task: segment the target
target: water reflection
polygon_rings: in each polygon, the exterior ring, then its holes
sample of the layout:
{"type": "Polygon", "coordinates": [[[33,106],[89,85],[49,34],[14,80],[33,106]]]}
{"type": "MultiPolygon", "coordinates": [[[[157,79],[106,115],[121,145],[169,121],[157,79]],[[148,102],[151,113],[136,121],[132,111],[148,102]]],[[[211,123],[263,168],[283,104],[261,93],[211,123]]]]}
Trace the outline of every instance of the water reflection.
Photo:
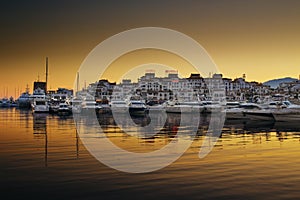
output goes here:
{"type": "MultiPolygon", "coordinates": [[[[259,120],[261,121],[239,120],[226,120],[221,134],[245,134],[264,133],[275,132],[279,135],[283,132],[300,132],[300,124],[296,122],[281,122],[267,121],[259,120]]],[[[169,135],[172,137],[176,134],[180,126],[181,114],[168,114],[166,121],[163,127],[158,132],[158,134],[164,134],[169,135]]],[[[118,130],[118,125],[115,121],[113,116],[109,114],[98,116],[98,120],[100,125],[103,129],[107,133],[111,132],[111,128],[115,128],[115,130],[118,130]]],[[[201,115],[200,121],[197,133],[197,136],[205,136],[207,132],[209,125],[214,119],[209,115],[201,115]]],[[[142,127],[148,124],[152,119],[148,115],[133,117],[130,119],[126,117],[123,117],[122,125],[130,124],[129,121],[132,120],[136,123],[135,124],[142,127]]],[[[191,120],[193,120],[193,115],[188,115],[191,120]]],[[[155,116],[159,118],[159,114],[155,116]]]]}
{"type": "MultiPolygon", "coordinates": [[[[300,125],[293,122],[280,122],[227,120],[223,129],[222,134],[212,152],[204,159],[199,159],[197,156],[212,117],[208,115],[201,116],[196,138],[192,145],[182,157],[171,165],[161,170],[150,173],[137,175],[122,173],[105,166],[92,157],[82,144],[78,137],[72,117],[63,118],[53,115],[34,115],[30,112],[13,109],[0,109],[0,163],[1,177],[0,184],[4,195],[9,195],[13,199],[19,198],[19,193],[25,198],[34,196],[39,199],[46,197],[53,198],[58,194],[65,199],[73,199],[77,198],[92,199],[103,196],[107,199],[130,198],[135,195],[144,196],[149,198],[200,199],[249,199],[297,199],[300,195],[299,188],[300,178],[299,174],[300,164],[299,154],[300,144],[300,125]]],[[[163,127],[153,137],[137,138],[128,135],[121,130],[110,115],[99,115],[97,124],[83,116],[81,120],[89,122],[92,127],[100,124],[108,138],[125,149],[139,152],[156,150],[164,146],[177,137],[181,120],[180,115],[173,114],[168,115],[163,127]]],[[[149,116],[142,116],[131,119],[139,126],[146,126],[149,122],[149,116]]],[[[187,139],[191,138],[188,133],[184,133],[187,139]]],[[[126,125],[128,119],[124,119],[126,125]]]]}
{"type": "Polygon", "coordinates": [[[48,164],[48,143],[47,126],[47,118],[48,114],[42,113],[35,113],[33,116],[33,130],[34,138],[37,139],[44,139],[44,157],[45,165],[47,168],[48,164]]]}

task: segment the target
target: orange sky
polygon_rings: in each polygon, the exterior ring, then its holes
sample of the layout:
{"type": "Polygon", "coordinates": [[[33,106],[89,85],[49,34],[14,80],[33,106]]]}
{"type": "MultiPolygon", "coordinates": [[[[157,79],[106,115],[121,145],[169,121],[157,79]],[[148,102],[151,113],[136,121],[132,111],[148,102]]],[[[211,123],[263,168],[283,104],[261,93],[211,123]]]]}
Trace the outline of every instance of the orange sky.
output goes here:
{"type": "MultiPolygon", "coordinates": [[[[170,28],[181,32],[195,39],[206,49],[225,76],[233,78],[242,76],[244,72],[247,76],[247,80],[265,81],[270,79],[284,77],[298,77],[300,70],[300,22],[300,1],[258,0],[241,1],[235,0],[213,1],[160,1],[156,0],[145,2],[128,0],[130,1],[115,1],[82,3],[78,1],[51,1],[47,2],[31,1],[8,2],[1,5],[0,23],[1,27],[0,48],[0,98],[5,95],[14,96],[19,91],[24,91],[27,83],[31,89],[33,83],[40,75],[40,80],[45,80],[45,57],[48,56],[50,69],[49,86],[53,89],[59,87],[72,88],[76,73],[88,53],[99,43],[109,37],[120,32],[133,28],[150,26],[170,28]]],[[[130,68],[130,64],[136,64],[160,62],[171,65],[176,65],[173,58],[167,56],[160,55],[157,62],[153,56],[149,59],[150,54],[145,53],[135,54],[136,61],[128,55],[115,62],[114,68],[106,76],[112,79],[115,75],[122,76],[121,72],[130,68]]],[[[185,74],[190,74],[190,69],[186,68],[185,74]]]]}

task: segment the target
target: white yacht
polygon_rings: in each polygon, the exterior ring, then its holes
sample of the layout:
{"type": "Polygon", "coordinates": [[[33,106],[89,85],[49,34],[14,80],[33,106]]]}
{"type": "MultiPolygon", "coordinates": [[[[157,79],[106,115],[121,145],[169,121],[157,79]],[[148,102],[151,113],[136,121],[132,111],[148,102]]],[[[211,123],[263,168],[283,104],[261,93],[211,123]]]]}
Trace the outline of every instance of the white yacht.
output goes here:
{"type": "Polygon", "coordinates": [[[124,113],[128,111],[129,107],[126,101],[120,100],[112,100],[111,102],[110,100],[109,106],[110,104],[110,108],[113,113],[124,113]]]}
{"type": "Polygon", "coordinates": [[[128,104],[129,110],[130,113],[135,115],[136,114],[146,114],[148,110],[146,104],[141,100],[130,100],[128,104]]]}
{"type": "Polygon", "coordinates": [[[263,107],[267,109],[280,109],[288,107],[282,102],[280,101],[272,101],[265,104],[262,104],[263,107]]]}
{"type": "Polygon", "coordinates": [[[63,102],[64,103],[60,103],[58,109],[58,115],[70,115],[72,112],[72,108],[67,103],[63,102]]]}
{"type": "Polygon", "coordinates": [[[81,112],[87,112],[91,110],[98,112],[101,108],[101,106],[99,106],[93,98],[86,98],[82,101],[81,112]]]}
{"type": "Polygon", "coordinates": [[[33,102],[31,106],[32,106],[32,111],[35,113],[39,113],[44,112],[42,113],[47,113],[49,112],[49,108],[48,101],[46,99],[40,98],[37,98],[33,99],[33,102]]]}
{"type": "Polygon", "coordinates": [[[17,101],[17,103],[19,108],[30,108],[31,104],[30,103],[30,94],[27,92],[25,92],[21,94],[17,101]]]}
{"type": "Polygon", "coordinates": [[[282,101],[283,104],[286,105],[287,108],[292,109],[300,110],[300,105],[294,104],[293,104],[289,101],[282,101]]]}
{"type": "Polygon", "coordinates": [[[240,102],[235,101],[237,102],[230,101],[228,102],[226,102],[226,108],[228,109],[235,108],[239,108],[240,106],[240,102]]]}
{"type": "Polygon", "coordinates": [[[39,88],[38,88],[34,90],[33,94],[29,96],[30,100],[31,100],[31,104],[33,103],[34,99],[46,99],[46,96],[45,91],[39,88]]]}
{"type": "Polygon", "coordinates": [[[263,108],[259,105],[255,103],[241,103],[238,108],[228,108],[223,111],[224,112],[226,112],[226,118],[229,119],[248,119],[249,116],[250,115],[246,116],[245,112],[250,111],[258,110],[262,110],[263,108]]]}
{"type": "Polygon", "coordinates": [[[275,120],[276,121],[296,121],[300,122],[300,110],[296,109],[284,108],[286,109],[283,109],[273,110],[272,113],[275,120]]]}
{"type": "Polygon", "coordinates": [[[72,108],[72,113],[77,114],[81,112],[82,106],[82,100],[79,98],[73,98],[69,103],[72,108]]]}
{"type": "Polygon", "coordinates": [[[165,106],[162,104],[158,104],[154,105],[148,106],[149,111],[155,111],[156,112],[165,111],[165,106]]]}
{"type": "Polygon", "coordinates": [[[187,113],[200,112],[204,111],[205,107],[201,103],[197,101],[189,102],[179,102],[169,101],[171,102],[167,102],[165,108],[167,113],[187,113]]]}
{"type": "Polygon", "coordinates": [[[211,101],[202,101],[203,105],[204,105],[204,109],[203,112],[208,113],[217,112],[222,110],[222,107],[220,103],[211,101]]]}
{"type": "Polygon", "coordinates": [[[268,120],[273,121],[274,119],[273,115],[272,113],[274,109],[267,109],[262,108],[258,109],[254,109],[243,111],[243,113],[245,116],[245,118],[252,120],[268,120]]]}
{"type": "Polygon", "coordinates": [[[48,103],[48,99],[47,101],[46,95],[43,89],[38,88],[34,90],[33,94],[29,97],[30,99],[32,110],[34,113],[43,112],[49,112],[50,108],[50,107],[48,103]]]}

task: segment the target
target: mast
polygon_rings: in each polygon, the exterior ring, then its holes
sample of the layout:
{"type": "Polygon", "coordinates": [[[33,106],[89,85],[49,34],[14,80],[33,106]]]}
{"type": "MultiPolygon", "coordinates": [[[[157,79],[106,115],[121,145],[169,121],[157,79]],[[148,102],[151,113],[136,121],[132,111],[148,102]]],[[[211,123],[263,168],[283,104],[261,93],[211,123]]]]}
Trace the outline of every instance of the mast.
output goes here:
{"type": "Polygon", "coordinates": [[[27,82],[26,87],[26,93],[29,93],[29,86],[27,82]]]}
{"type": "Polygon", "coordinates": [[[45,91],[46,89],[45,93],[47,93],[48,77],[48,57],[46,57],[46,86],[45,91]]]}
{"type": "Polygon", "coordinates": [[[76,92],[80,91],[79,90],[79,72],[77,72],[77,79],[76,88],[76,92]]]}

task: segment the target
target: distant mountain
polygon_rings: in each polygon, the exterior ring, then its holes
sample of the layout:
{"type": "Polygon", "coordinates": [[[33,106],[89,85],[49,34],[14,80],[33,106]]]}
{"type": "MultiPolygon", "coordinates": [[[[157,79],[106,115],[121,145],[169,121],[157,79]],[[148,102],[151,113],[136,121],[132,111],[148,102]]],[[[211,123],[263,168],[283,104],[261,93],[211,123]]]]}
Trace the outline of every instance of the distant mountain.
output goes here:
{"type": "Polygon", "coordinates": [[[284,78],[276,79],[275,79],[267,81],[262,84],[271,86],[271,88],[276,88],[278,87],[280,83],[288,82],[292,82],[297,80],[297,79],[289,77],[284,78]]]}

